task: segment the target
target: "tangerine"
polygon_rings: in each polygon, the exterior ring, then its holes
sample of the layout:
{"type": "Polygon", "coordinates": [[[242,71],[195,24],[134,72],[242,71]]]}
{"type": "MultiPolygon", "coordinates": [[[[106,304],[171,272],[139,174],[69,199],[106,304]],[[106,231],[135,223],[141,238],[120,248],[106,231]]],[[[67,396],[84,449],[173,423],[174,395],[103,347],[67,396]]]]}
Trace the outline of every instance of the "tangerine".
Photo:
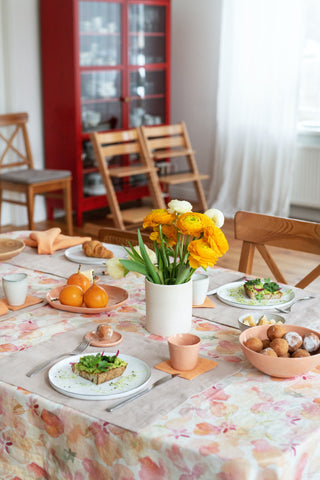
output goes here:
{"type": "Polygon", "coordinates": [[[84,301],[87,307],[92,308],[103,308],[107,306],[109,299],[108,295],[104,288],[103,288],[99,286],[94,282],[93,283],[89,289],[84,293],[84,301]]]}
{"type": "Polygon", "coordinates": [[[61,304],[66,305],[78,307],[81,307],[83,303],[84,292],[83,291],[78,285],[65,285],[61,290],[59,296],[59,300],[61,304]]]}
{"type": "Polygon", "coordinates": [[[90,281],[88,277],[82,273],[80,272],[81,266],[82,265],[79,265],[78,272],[73,274],[69,277],[67,281],[67,285],[78,285],[83,291],[84,293],[90,286],[90,281]]]}

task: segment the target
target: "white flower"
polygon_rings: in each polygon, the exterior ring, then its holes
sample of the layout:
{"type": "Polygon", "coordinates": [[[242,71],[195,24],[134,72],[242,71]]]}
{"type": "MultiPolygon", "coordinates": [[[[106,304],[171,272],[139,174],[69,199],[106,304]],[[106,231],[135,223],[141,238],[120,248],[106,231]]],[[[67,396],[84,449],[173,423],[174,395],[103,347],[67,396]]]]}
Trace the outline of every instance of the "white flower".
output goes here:
{"type": "Polygon", "coordinates": [[[176,213],[180,215],[188,212],[192,211],[192,204],[187,201],[182,201],[175,199],[176,200],[171,200],[168,205],[168,209],[167,209],[169,213],[176,213]]]}
{"type": "Polygon", "coordinates": [[[106,260],[106,264],[107,272],[113,279],[120,279],[124,277],[128,272],[125,268],[120,262],[118,258],[112,258],[108,260],[106,260]]]}
{"type": "Polygon", "coordinates": [[[224,216],[222,212],[220,210],[212,208],[212,209],[207,210],[205,213],[208,217],[212,219],[215,224],[216,227],[220,228],[223,226],[224,222],[224,216]]]}
{"type": "MultiPolygon", "coordinates": [[[[157,258],[155,252],[152,250],[146,245],[144,245],[149,258],[153,264],[156,264],[157,260],[157,258]]],[[[139,246],[133,246],[134,249],[140,256],[141,254],[139,246]]]]}

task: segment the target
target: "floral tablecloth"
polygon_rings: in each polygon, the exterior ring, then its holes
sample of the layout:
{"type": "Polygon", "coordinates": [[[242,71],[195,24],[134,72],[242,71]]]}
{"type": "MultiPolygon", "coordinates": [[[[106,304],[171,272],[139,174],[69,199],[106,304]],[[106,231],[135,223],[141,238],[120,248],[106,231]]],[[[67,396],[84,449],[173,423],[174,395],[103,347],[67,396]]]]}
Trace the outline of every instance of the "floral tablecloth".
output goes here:
{"type": "MultiPolygon", "coordinates": [[[[32,480],[36,479],[79,480],[137,479],[146,480],[275,480],[282,479],[295,480],[320,479],[320,367],[305,375],[287,380],[271,378],[258,372],[245,361],[238,342],[239,330],[194,317],[192,331],[201,337],[202,350],[209,358],[231,362],[243,367],[240,372],[204,392],[189,399],[155,424],[136,434],[95,419],[11,385],[0,382],[0,478],[4,480],[32,480]]],[[[59,311],[47,305],[30,312],[17,312],[16,316],[1,321],[0,366],[2,357],[36,344],[57,334],[75,328],[89,321],[107,321],[119,331],[135,332],[161,342],[167,340],[149,335],[145,328],[144,281],[130,274],[124,279],[112,283],[129,290],[129,301],[121,307],[106,314],[90,316],[59,311]]],[[[0,265],[0,275],[10,271],[28,271],[31,285],[31,294],[40,296],[61,282],[61,278],[37,271],[35,265],[27,269],[5,263],[0,265]]],[[[319,307],[312,319],[303,317],[304,324],[320,331],[320,297],[319,307]]],[[[292,315],[302,316],[305,306],[297,304],[292,315]]],[[[231,305],[228,309],[228,316],[239,315],[231,305]]],[[[219,315],[219,303],[214,300],[219,315]]]]}

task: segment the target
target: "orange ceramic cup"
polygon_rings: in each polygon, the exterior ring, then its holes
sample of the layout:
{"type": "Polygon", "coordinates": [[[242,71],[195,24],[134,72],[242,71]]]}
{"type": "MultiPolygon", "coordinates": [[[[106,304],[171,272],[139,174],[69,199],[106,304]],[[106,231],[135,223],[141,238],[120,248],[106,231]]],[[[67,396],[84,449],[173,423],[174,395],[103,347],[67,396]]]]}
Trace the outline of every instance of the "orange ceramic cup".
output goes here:
{"type": "Polygon", "coordinates": [[[168,338],[168,342],[170,361],[172,367],[177,370],[184,371],[193,370],[196,366],[198,361],[198,357],[200,345],[200,339],[198,336],[188,333],[178,333],[168,338]]]}

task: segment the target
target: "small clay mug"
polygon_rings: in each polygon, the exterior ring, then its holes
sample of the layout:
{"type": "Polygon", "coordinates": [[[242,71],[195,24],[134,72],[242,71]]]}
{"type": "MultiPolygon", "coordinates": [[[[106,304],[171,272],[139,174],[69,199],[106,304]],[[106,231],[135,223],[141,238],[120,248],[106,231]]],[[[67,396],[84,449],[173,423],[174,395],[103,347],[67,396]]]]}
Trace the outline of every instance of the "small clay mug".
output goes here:
{"type": "Polygon", "coordinates": [[[28,287],[28,275],[25,273],[18,273],[14,274],[7,274],[2,277],[2,283],[5,296],[7,301],[9,305],[14,306],[20,306],[24,304],[26,299],[28,287]]]}
{"type": "Polygon", "coordinates": [[[172,367],[177,370],[184,371],[193,370],[196,366],[198,362],[198,357],[200,345],[200,339],[198,336],[188,333],[178,333],[168,338],[168,346],[169,350],[170,362],[172,367]]]}

